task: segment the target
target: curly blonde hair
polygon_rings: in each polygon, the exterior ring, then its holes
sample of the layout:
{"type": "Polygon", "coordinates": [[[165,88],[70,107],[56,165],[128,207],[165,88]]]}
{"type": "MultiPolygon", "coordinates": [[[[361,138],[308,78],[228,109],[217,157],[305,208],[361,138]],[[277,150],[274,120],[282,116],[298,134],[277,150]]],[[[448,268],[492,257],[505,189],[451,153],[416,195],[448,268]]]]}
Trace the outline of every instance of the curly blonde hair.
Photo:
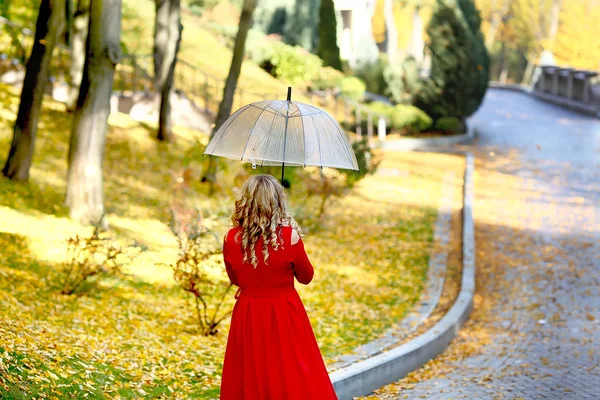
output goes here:
{"type": "Polygon", "coordinates": [[[278,235],[277,228],[281,225],[290,226],[300,232],[298,225],[291,215],[287,211],[285,203],[285,195],[283,187],[274,177],[264,174],[251,176],[243,185],[240,196],[236,201],[231,219],[234,227],[241,227],[241,241],[244,257],[244,262],[251,263],[255,269],[258,265],[258,260],[255,249],[259,238],[263,239],[262,253],[265,264],[268,264],[269,252],[269,243],[276,252],[282,247],[283,241],[278,235]]]}

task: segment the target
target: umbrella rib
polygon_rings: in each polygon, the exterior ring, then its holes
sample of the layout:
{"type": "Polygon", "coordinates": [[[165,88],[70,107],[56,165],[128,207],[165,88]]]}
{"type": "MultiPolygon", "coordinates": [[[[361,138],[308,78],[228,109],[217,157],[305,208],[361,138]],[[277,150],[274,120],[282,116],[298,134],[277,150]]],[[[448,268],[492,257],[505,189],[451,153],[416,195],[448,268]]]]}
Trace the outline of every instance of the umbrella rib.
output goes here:
{"type": "Polygon", "coordinates": [[[259,109],[263,111],[266,111],[273,114],[284,117],[285,116],[281,113],[276,112],[278,111],[272,109],[270,110],[269,111],[270,105],[270,104],[266,107],[263,109],[253,104],[248,105],[251,106],[255,108],[259,109]]]}
{"type": "MultiPolygon", "coordinates": [[[[304,127],[303,118],[300,118],[300,119],[302,126],[301,133],[302,131],[304,142],[303,156],[304,162],[304,168],[306,168],[306,135],[304,127]]],[[[298,111],[300,112],[300,107],[298,107],[298,111]]]]}
{"type": "MultiPolygon", "coordinates": [[[[266,143],[268,146],[269,137],[270,139],[270,134],[272,130],[276,117],[276,115],[274,115],[272,121],[272,122],[268,131],[267,132],[267,143],[266,143]]],[[[264,157],[263,160],[261,163],[261,167],[262,167],[264,162],[264,157]]],[[[265,147],[267,147],[266,145],[265,147]]]]}
{"type": "MultiPolygon", "coordinates": [[[[277,114],[273,113],[274,115],[273,120],[271,126],[267,135],[267,141],[264,147],[268,149],[268,144],[270,140],[271,134],[270,135],[276,116],[277,118],[277,114]]],[[[264,157],[262,161],[261,159],[261,167],[262,169],[265,160],[264,157]]]]}
{"type": "Polygon", "coordinates": [[[319,157],[320,161],[320,167],[323,168],[323,164],[321,150],[320,140],[315,122],[314,117],[310,116],[311,119],[313,123],[315,131],[315,135],[317,139],[319,157]]]}
{"type": "Polygon", "coordinates": [[[254,133],[254,128],[255,128],[258,121],[266,109],[265,107],[258,116],[250,132],[250,134],[247,140],[246,141],[242,155],[240,159],[240,161],[244,161],[243,160],[248,144],[249,143],[251,138],[254,133]]]}
{"type": "MultiPolygon", "coordinates": [[[[324,113],[333,123],[337,130],[341,133],[342,137],[346,137],[345,133],[339,128],[339,124],[333,120],[333,119],[328,113],[324,113]]],[[[352,153],[351,155],[349,152],[350,151],[347,145],[342,147],[346,148],[346,152],[349,156],[350,157],[350,161],[353,161],[352,153]]],[[[357,168],[356,170],[358,171],[359,169],[357,168]]]]}

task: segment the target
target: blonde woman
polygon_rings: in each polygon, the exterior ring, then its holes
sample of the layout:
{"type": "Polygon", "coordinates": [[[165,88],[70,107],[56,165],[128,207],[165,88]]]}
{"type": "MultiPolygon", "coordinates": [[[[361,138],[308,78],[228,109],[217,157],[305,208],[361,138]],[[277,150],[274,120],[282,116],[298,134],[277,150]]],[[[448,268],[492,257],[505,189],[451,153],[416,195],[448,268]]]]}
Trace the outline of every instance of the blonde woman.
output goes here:
{"type": "Polygon", "coordinates": [[[337,398],[327,372],[307,314],[299,296],[294,287],[294,279],[303,284],[309,284],[313,278],[314,269],[305,252],[297,224],[286,210],[283,188],[276,179],[268,175],[256,175],[248,179],[243,186],[240,198],[236,201],[232,217],[233,227],[225,237],[223,252],[227,272],[231,282],[239,287],[233,312],[223,369],[220,399],[225,400],[328,400],[337,398]]]}

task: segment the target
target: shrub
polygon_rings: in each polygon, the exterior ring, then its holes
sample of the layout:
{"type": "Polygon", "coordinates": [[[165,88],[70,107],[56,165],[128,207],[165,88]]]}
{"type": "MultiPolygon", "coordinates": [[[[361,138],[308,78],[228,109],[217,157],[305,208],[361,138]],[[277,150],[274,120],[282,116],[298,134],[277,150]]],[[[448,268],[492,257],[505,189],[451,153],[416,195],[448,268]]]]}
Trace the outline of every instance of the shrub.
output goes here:
{"type": "Polygon", "coordinates": [[[414,58],[408,57],[398,65],[389,65],[384,69],[383,74],[386,89],[383,94],[389,96],[395,103],[411,104],[414,96],[419,90],[420,84],[419,70],[418,65],[414,58]]]}
{"type": "Polygon", "coordinates": [[[204,12],[212,9],[218,4],[218,0],[190,0],[189,4],[189,8],[192,13],[196,15],[201,16],[204,12]]]}
{"type": "Polygon", "coordinates": [[[455,133],[463,132],[465,127],[463,122],[459,118],[453,117],[443,117],[438,119],[435,124],[435,128],[448,132],[455,133]]]}
{"type": "Polygon", "coordinates": [[[315,171],[301,170],[297,173],[302,180],[301,194],[294,197],[297,201],[291,207],[296,219],[304,228],[318,230],[321,226],[325,215],[328,209],[335,200],[343,196],[359,181],[368,175],[373,174],[381,163],[375,156],[366,138],[351,144],[356,155],[359,171],[345,170],[319,169],[315,171]]]}
{"type": "Polygon", "coordinates": [[[61,291],[62,294],[72,294],[80,290],[85,282],[89,282],[91,278],[97,279],[100,277],[112,276],[120,273],[123,265],[130,259],[124,252],[122,248],[114,246],[109,239],[105,237],[101,237],[99,228],[95,227],[90,237],[82,237],[77,235],[68,239],[68,259],[62,266],[61,271],[64,275],[61,291]]]}
{"type": "Polygon", "coordinates": [[[394,107],[391,120],[392,127],[397,130],[403,130],[409,133],[417,133],[429,128],[432,124],[432,119],[425,112],[414,106],[399,104],[394,107]]]}
{"type": "Polygon", "coordinates": [[[221,258],[221,245],[219,236],[214,233],[200,212],[196,212],[194,220],[189,213],[180,213],[178,218],[173,218],[171,222],[171,229],[177,237],[179,248],[179,254],[177,260],[171,265],[176,283],[185,291],[193,296],[193,309],[196,321],[201,332],[205,335],[214,335],[218,333],[218,325],[231,314],[233,307],[228,307],[222,310],[232,286],[225,276],[221,258]]]}
{"type": "Polygon", "coordinates": [[[385,96],[387,83],[384,76],[384,71],[388,66],[388,62],[385,55],[381,55],[377,60],[366,66],[355,71],[355,75],[364,81],[366,86],[366,90],[373,93],[385,96]]]}
{"type": "Polygon", "coordinates": [[[259,65],[273,76],[296,85],[306,84],[311,81],[317,76],[322,65],[322,60],[316,56],[297,46],[289,46],[273,38],[269,38],[264,40],[256,40],[254,45],[249,47],[248,54],[251,60],[259,65]]]}
{"type": "Polygon", "coordinates": [[[351,188],[359,181],[368,175],[375,173],[380,163],[380,160],[375,159],[372,149],[368,142],[367,137],[360,140],[353,142],[352,145],[357,161],[359,171],[345,170],[340,170],[341,173],[346,176],[346,186],[351,188]]]}
{"type": "Polygon", "coordinates": [[[313,89],[320,90],[330,90],[337,89],[340,85],[345,76],[343,73],[331,67],[325,67],[320,69],[317,77],[314,81],[312,85],[313,89]]]}
{"type": "Polygon", "coordinates": [[[414,104],[436,119],[446,116],[451,116],[463,119],[474,113],[480,105],[487,86],[489,61],[480,30],[481,19],[471,0],[458,0],[458,7],[443,0],[438,0],[434,12],[427,29],[427,33],[430,38],[429,48],[431,55],[431,78],[424,82],[421,89],[415,98],[414,104]]]}
{"type": "Polygon", "coordinates": [[[343,95],[353,100],[359,100],[363,97],[366,90],[366,86],[364,82],[360,79],[356,77],[352,76],[348,76],[343,78],[340,82],[340,90],[343,95]]]}
{"type": "Polygon", "coordinates": [[[369,103],[368,108],[374,113],[378,115],[384,116],[389,121],[391,121],[392,116],[394,108],[394,106],[390,104],[387,104],[379,101],[376,101],[369,103]]]}

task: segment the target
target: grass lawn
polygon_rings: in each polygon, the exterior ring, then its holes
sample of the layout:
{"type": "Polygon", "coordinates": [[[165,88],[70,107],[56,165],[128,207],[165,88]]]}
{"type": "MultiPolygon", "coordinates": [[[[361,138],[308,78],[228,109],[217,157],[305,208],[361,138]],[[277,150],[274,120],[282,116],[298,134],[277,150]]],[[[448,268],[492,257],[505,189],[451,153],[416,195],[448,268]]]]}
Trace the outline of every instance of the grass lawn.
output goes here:
{"type": "MultiPolygon", "coordinates": [[[[152,139],[152,128],[134,122],[122,114],[111,114],[105,161],[105,202],[113,239],[126,246],[134,243],[144,251],[127,266],[125,276],[101,280],[86,293],[70,296],[59,294],[60,266],[66,260],[66,238],[91,231],[70,221],[63,203],[70,115],[63,112],[64,106],[46,98],[40,123],[30,183],[24,185],[0,178],[0,383],[16,397],[68,397],[151,398],[159,395],[216,399],[229,321],[225,322],[216,336],[206,337],[197,333],[187,295],[175,285],[169,265],[177,258],[176,240],[168,228],[170,205],[177,200],[203,209],[207,218],[214,217],[216,229],[225,232],[226,218],[232,204],[232,188],[242,167],[233,161],[221,175],[222,189],[216,197],[210,198],[199,180],[203,164],[195,149],[208,138],[204,134],[178,129],[179,142],[168,146],[152,139]],[[189,189],[177,190],[177,179],[186,165],[193,176],[189,189]]],[[[346,196],[336,200],[328,209],[322,230],[309,232],[304,241],[317,270],[314,283],[299,290],[307,308],[319,342],[328,361],[376,337],[401,318],[418,298],[426,271],[442,177],[456,162],[452,156],[404,153],[383,154],[379,173],[363,180],[346,196]]],[[[0,152],[3,162],[8,150],[19,96],[14,89],[0,85],[0,152]]],[[[291,205],[301,200],[291,193],[291,205]]],[[[232,293],[226,304],[233,304],[232,293]]]]}

